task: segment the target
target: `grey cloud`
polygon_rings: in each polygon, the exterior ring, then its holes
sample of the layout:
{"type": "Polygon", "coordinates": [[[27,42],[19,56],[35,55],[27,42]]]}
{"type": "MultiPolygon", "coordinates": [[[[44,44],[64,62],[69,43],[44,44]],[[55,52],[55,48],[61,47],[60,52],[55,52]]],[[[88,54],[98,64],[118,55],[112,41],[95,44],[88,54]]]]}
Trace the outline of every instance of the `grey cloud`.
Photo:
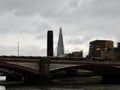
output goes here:
{"type": "Polygon", "coordinates": [[[79,23],[83,21],[91,18],[91,21],[97,18],[101,19],[102,18],[108,18],[110,19],[115,18],[119,18],[120,12],[119,13],[120,5],[119,7],[120,2],[119,0],[113,1],[115,0],[89,0],[91,1],[87,0],[84,1],[82,0],[83,3],[82,4],[77,6],[76,4],[75,6],[76,2],[74,5],[74,0],[73,2],[69,2],[69,5],[68,3],[66,7],[66,4],[61,5],[61,4],[60,2],[58,6],[62,5],[61,6],[61,7],[56,8],[54,12],[54,9],[52,12],[52,7],[49,12],[51,13],[49,14],[45,14],[44,17],[54,20],[57,22],[62,23],[79,23]],[[73,8],[74,7],[73,11],[72,12],[68,12],[73,8]],[[59,8],[63,8],[61,10],[57,9],[59,8]]]}
{"type": "MultiPolygon", "coordinates": [[[[54,30],[54,33],[58,32],[58,29],[55,29],[55,27],[62,26],[63,28],[64,39],[65,43],[67,46],[71,44],[75,47],[80,44],[81,45],[86,46],[90,40],[99,39],[112,39],[116,41],[118,40],[119,42],[120,35],[119,37],[120,30],[119,32],[120,26],[119,28],[120,18],[120,11],[119,13],[120,8],[119,3],[120,5],[120,0],[59,0],[61,1],[55,0],[5,0],[1,0],[0,3],[0,33],[3,34],[12,35],[17,34],[18,36],[22,36],[22,34],[28,34],[34,38],[33,40],[41,40],[46,38],[46,36],[47,30],[51,29],[54,30]]],[[[33,53],[32,50],[35,51],[32,47],[30,55],[33,53]]],[[[35,53],[38,55],[39,52],[35,53]]],[[[39,50],[42,51],[43,53],[43,50],[39,50]]]]}
{"type": "Polygon", "coordinates": [[[31,35],[38,33],[36,34],[41,33],[45,32],[44,31],[49,29],[52,28],[51,22],[50,24],[49,21],[45,19],[38,15],[32,16],[26,16],[22,17],[24,16],[20,17],[22,16],[16,16],[14,13],[10,12],[12,13],[5,13],[2,15],[0,15],[0,22],[1,20],[0,25],[0,32],[4,34],[33,34],[31,35]]]}
{"type": "Polygon", "coordinates": [[[53,15],[58,13],[58,11],[60,11],[64,4],[64,2],[67,2],[63,0],[59,1],[53,0],[52,1],[48,0],[34,0],[36,1],[32,0],[22,0],[18,1],[14,0],[8,0],[4,1],[6,0],[1,0],[0,3],[0,10],[3,11],[9,11],[16,10],[16,14],[19,15],[30,15],[39,14],[49,16],[49,15],[53,15]]]}
{"type": "Polygon", "coordinates": [[[35,0],[37,1],[31,0],[22,0],[18,1],[14,0],[10,0],[4,1],[6,0],[1,0],[0,10],[8,10],[6,11],[12,10],[16,10],[16,14],[19,15],[28,15],[39,14],[44,17],[47,18],[53,19],[59,21],[64,22],[68,21],[67,23],[71,21],[76,21],[80,20],[84,18],[84,19],[88,17],[92,17],[93,18],[97,16],[98,17],[107,17],[112,16],[113,18],[116,14],[118,17],[120,13],[117,11],[120,9],[119,5],[120,1],[118,0],[86,0],[68,0],[64,1],[64,0],[59,1],[53,0],[52,1],[48,0],[35,0]],[[74,11],[70,12],[68,12],[72,10],[74,11]],[[83,4],[78,4],[81,3],[83,4]]]}
{"type": "MultiPolygon", "coordinates": [[[[20,45],[20,49],[19,52],[20,56],[45,56],[46,54],[46,49],[44,48],[40,49],[40,47],[36,46],[23,46],[21,47],[20,45]]],[[[18,54],[18,49],[16,44],[16,46],[10,45],[12,46],[5,45],[7,46],[0,45],[0,52],[1,50],[0,55],[4,55],[17,56],[18,54]]]]}
{"type": "MultiPolygon", "coordinates": [[[[68,37],[67,44],[69,44],[78,45],[83,44],[90,41],[90,39],[91,39],[89,35],[88,36],[82,33],[80,33],[76,35],[71,35],[72,38],[68,37]]],[[[86,34],[87,34],[87,33],[86,32],[86,34]]]]}
{"type": "Polygon", "coordinates": [[[6,46],[0,45],[0,52],[1,50],[0,55],[17,55],[17,51],[16,47],[12,46],[6,46]]]}
{"type": "Polygon", "coordinates": [[[106,17],[104,16],[114,18],[119,16],[120,12],[118,12],[120,8],[119,3],[120,5],[120,1],[118,0],[99,0],[101,1],[96,1],[92,4],[95,4],[91,7],[94,9],[93,15],[96,16],[103,16],[106,17]]]}
{"type": "Polygon", "coordinates": [[[20,55],[23,56],[46,56],[46,52],[47,52],[46,48],[42,48],[37,46],[25,46],[21,48],[20,51],[20,55]]]}
{"type": "Polygon", "coordinates": [[[44,8],[45,2],[44,0],[34,0],[36,1],[32,0],[23,0],[17,1],[19,0],[15,1],[17,0],[1,0],[0,2],[1,6],[0,4],[0,10],[4,10],[2,11],[6,10],[4,11],[15,10],[13,9],[18,10],[20,10],[21,14],[22,12],[25,13],[31,14],[31,12],[35,12],[40,9],[41,10],[43,9],[38,7],[38,6],[42,7],[43,6],[44,8]]]}

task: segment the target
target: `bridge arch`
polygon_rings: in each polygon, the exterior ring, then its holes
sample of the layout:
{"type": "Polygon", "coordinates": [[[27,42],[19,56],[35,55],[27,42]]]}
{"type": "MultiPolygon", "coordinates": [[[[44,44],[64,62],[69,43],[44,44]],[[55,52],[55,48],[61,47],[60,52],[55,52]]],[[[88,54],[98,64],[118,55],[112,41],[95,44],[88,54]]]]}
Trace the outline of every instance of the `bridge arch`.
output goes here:
{"type": "Polygon", "coordinates": [[[58,73],[66,71],[72,72],[80,69],[92,71],[97,75],[104,76],[116,75],[120,75],[120,68],[115,66],[110,65],[98,64],[81,64],[79,65],[67,67],[65,67],[57,69],[50,71],[52,75],[53,74],[58,73]]]}
{"type": "Polygon", "coordinates": [[[21,75],[26,74],[33,74],[38,75],[39,73],[39,71],[31,69],[32,68],[29,68],[22,66],[8,63],[4,62],[0,62],[0,71],[6,74],[10,74],[10,73],[14,74],[18,75],[17,74],[21,75]]]}

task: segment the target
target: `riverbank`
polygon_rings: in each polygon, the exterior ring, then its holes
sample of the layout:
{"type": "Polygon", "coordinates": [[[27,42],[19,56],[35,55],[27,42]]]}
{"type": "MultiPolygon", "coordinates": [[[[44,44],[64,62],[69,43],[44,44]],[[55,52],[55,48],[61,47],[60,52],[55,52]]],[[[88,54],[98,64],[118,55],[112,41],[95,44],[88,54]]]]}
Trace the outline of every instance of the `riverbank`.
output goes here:
{"type": "Polygon", "coordinates": [[[52,83],[57,84],[76,84],[89,83],[100,83],[102,81],[102,77],[98,76],[93,76],[89,77],[70,77],[57,79],[52,80],[52,83]]]}
{"type": "MultiPolygon", "coordinates": [[[[66,77],[67,78],[53,79],[53,80],[51,80],[51,82],[48,83],[43,83],[43,84],[82,84],[82,83],[98,83],[102,81],[102,78],[98,76],[91,76],[91,77],[66,77]]],[[[0,85],[20,85],[20,84],[25,84],[25,83],[24,83],[21,81],[21,82],[8,81],[10,82],[2,81],[0,82],[0,85]]],[[[31,83],[31,84],[42,84],[41,82],[40,83],[31,83]]],[[[27,83],[26,84],[27,84],[27,83]]]]}

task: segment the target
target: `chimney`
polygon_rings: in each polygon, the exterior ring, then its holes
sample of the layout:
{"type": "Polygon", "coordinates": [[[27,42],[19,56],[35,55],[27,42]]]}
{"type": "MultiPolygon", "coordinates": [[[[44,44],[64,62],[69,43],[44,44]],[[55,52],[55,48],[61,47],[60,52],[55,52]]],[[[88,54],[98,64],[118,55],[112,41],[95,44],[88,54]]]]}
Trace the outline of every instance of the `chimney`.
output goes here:
{"type": "Polygon", "coordinates": [[[50,29],[47,33],[47,56],[53,56],[53,31],[51,30],[50,29]]]}

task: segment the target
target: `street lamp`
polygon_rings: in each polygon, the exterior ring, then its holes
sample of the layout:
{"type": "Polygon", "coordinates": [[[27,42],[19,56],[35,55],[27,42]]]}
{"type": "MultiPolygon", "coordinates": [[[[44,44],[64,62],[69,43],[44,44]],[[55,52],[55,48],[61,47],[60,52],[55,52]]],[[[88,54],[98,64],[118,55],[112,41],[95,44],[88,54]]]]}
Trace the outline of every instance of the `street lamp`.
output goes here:
{"type": "Polygon", "coordinates": [[[19,55],[19,41],[18,43],[18,57],[19,55]]]}

